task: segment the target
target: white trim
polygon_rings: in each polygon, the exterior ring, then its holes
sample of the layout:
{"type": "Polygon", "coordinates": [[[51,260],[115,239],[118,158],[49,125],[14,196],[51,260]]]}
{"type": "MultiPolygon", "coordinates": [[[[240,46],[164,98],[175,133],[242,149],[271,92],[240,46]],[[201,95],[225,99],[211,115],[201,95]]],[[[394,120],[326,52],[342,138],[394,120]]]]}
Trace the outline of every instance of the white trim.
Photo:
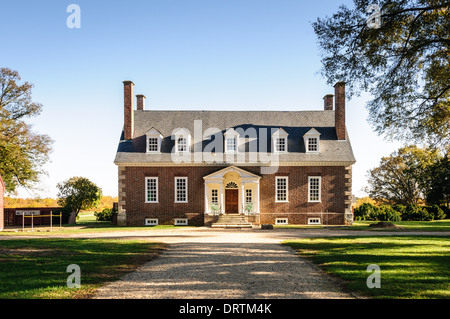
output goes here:
{"type": "Polygon", "coordinates": [[[186,129],[182,128],[175,129],[172,135],[172,138],[175,142],[174,153],[179,154],[184,154],[191,153],[191,136],[190,132],[186,129]],[[186,151],[179,151],[178,148],[179,144],[177,139],[184,138],[186,141],[186,151]]]}
{"type": "Polygon", "coordinates": [[[160,154],[161,150],[162,136],[160,132],[153,128],[151,130],[146,133],[146,153],[149,154],[160,154]],[[157,150],[155,151],[149,151],[149,139],[152,138],[156,138],[157,140],[157,150]]]}
{"type": "Polygon", "coordinates": [[[188,218],[175,218],[174,221],[174,225],[177,226],[187,226],[188,224],[188,218]]]}
{"type": "MultiPolygon", "coordinates": [[[[228,163],[222,162],[223,163],[217,162],[212,163],[204,162],[198,163],[194,162],[190,163],[162,162],[114,162],[114,164],[120,167],[183,167],[206,166],[215,166],[222,167],[228,163]]],[[[345,166],[345,167],[354,165],[357,162],[350,162],[332,161],[328,162],[322,161],[297,161],[293,162],[280,162],[276,165],[286,167],[297,166],[345,166]]],[[[265,163],[258,163],[240,162],[235,164],[235,166],[241,166],[266,167],[271,167],[265,163]]]]}
{"type": "Polygon", "coordinates": [[[308,202],[321,202],[321,176],[308,176],[308,202]],[[311,183],[311,179],[318,179],[319,188],[318,191],[319,200],[311,200],[311,187],[310,189],[311,183]]]}
{"type": "Polygon", "coordinates": [[[159,182],[158,177],[145,177],[145,203],[159,203],[159,182]],[[149,180],[152,179],[156,180],[156,201],[148,201],[148,180],[149,180]]]}
{"type": "Polygon", "coordinates": [[[145,221],[145,226],[155,226],[159,225],[159,221],[158,218],[146,218],[145,221]]]}
{"type": "Polygon", "coordinates": [[[275,225],[286,225],[290,224],[288,222],[288,218],[276,218],[275,221],[275,225]]]}
{"type": "Polygon", "coordinates": [[[319,225],[323,224],[321,222],[321,218],[319,217],[316,217],[312,218],[308,218],[308,225],[319,225]]]}
{"type": "Polygon", "coordinates": [[[175,177],[174,182],[174,190],[175,192],[174,203],[188,203],[188,177],[175,177]],[[184,201],[178,201],[177,198],[177,190],[178,192],[177,185],[177,180],[185,180],[185,196],[186,200],[184,201]]]}
{"type": "Polygon", "coordinates": [[[278,203],[284,203],[289,202],[288,193],[289,195],[289,180],[288,176],[276,176],[275,179],[275,202],[278,203]],[[286,200],[278,200],[278,180],[280,179],[285,179],[286,181],[286,200]]]}
{"type": "Polygon", "coordinates": [[[320,152],[320,135],[321,135],[316,129],[312,128],[303,136],[305,147],[305,149],[306,153],[315,154],[319,154],[320,152]],[[310,151],[309,148],[309,138],[315,138],[317,141],[317,150],[315,151],[310,151]]]}

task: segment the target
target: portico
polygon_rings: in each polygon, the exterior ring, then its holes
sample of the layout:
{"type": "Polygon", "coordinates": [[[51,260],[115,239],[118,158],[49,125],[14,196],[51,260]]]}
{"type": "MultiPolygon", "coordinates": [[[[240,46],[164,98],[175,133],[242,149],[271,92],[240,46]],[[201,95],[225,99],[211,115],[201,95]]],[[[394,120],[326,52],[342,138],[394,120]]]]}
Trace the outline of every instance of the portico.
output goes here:
{"type": "Polygon", "coordinates": [[[205,199],[205,215],[239,214],[248,216],[252,215],[256,215],[260,213],[260,189],[259,182],[261,177],[235,166],[230,166],[204,177],[205,199]]]}

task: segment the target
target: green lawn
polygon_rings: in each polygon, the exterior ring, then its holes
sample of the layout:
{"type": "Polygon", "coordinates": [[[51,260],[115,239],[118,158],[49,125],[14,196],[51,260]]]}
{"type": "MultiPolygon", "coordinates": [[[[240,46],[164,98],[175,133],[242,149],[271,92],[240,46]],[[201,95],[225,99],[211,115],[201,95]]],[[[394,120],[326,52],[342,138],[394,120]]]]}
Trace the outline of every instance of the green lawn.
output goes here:
{"type": "MultiPolygon", "coordinates": [[[[391,222],[394,224],[399,226],[404,227],[404,231],[450,231],[450,220],[446,220],[424,221],[407,221],[391,222]]],[[[386,231],[391,231],[393,230],[373,229],[367,226],[371,224],[377,223],[377,221],[355,221],[352,227],[346,228],[353,230],[363,230],[386,231]]]]}
{"type": "Polygon", "coordinates": [[[105,239],[57,239],[39,238],[30,240],[6,240],[0,241],[0,299],[5,298],[89,298],[95,291],[99,287],[106,282],[115,280],[126,273],[135,269],[140,265],[157,257],[161,250],[165,248],[165,244],[140,241],[132,241],[105,239]],[[73,263],[81,267],[81,287],[77,289],[71,289],[66,286],[67,279],[70,274],[66,272],[67,267],[73,263]]]}
{"type": "Polygon", "coordinates": [[[300,255],[308,257],[321,268],[332,275],[342,279],[346,287],[352,291],[375,298],[410,298],[414,299],[431,298],[450,298],[450,238],[435,236],[395,236],[391,237],[360,237],[316,238],[288,241],[283,243],[297,250],[300,255]],[[368,289],[366,282],[369,275],[367,268],[371,263],[379,266],[381,270],[381,288],[368,289]]]}

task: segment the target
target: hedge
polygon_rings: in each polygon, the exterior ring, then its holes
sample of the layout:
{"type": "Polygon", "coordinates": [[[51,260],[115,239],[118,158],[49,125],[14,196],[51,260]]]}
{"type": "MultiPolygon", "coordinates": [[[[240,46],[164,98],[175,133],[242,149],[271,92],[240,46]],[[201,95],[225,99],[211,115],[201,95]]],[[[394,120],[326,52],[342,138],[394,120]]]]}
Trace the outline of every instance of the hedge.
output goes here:
{"type": "Polygon", "coordinates": [[[411,204],[407,206],[401,205],[382,205],[378,207],[369,203],[365,203],[354,209],[354,219],[357,220],[382,221],[423,221],[440,220],[445,218],[449,209],[446,207],[443,208],[436,205],[430,206],[422,206],[411,204]]]}

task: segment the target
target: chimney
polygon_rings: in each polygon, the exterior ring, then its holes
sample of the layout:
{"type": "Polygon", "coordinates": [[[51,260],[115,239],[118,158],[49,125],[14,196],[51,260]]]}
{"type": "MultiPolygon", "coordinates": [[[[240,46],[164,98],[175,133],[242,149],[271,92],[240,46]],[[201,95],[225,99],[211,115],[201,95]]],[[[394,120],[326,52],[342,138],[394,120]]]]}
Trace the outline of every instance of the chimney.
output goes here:
{"type": "Polygon", "coordinates": [[[345,114],[345,88],[346,82],[339,82],[334,86],[335,90],[335,127],[338,140],[346,140],[345,114]]]}
{"type": "Polygon", "coordinates": [[[329,94],[324,97],[324,110],[333,110],[333,101],[334,95],[330,94],[329,94]]]}
{"type": "Polygon", "coordinates": [[[144,109],[145,111],[145,101],[146,97],[143,95],[136,95],[137,101],[137,110],[143,111],[144,109]]]}
{"type": "Polygon", "coordinates": [[[124,87],[124,140],[130,140],[133,138],[134,124],[134,93],[133,95],[134,87],[134,83],[131,81],[123,81],[124,87]]]}

